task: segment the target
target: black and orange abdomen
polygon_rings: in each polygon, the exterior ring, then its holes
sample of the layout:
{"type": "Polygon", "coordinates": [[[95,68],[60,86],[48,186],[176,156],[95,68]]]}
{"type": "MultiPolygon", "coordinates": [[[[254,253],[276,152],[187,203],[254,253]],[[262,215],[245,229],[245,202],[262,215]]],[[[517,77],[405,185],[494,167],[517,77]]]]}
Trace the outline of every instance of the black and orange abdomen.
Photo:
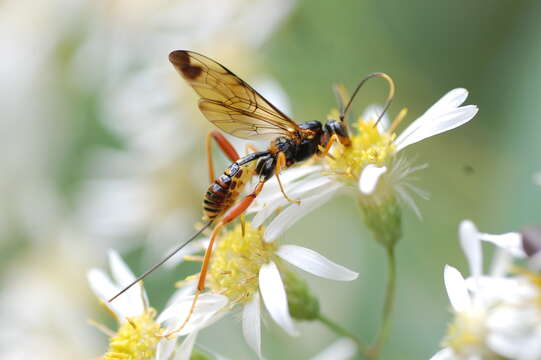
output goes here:
{"type": "Polygon", "coordinates": [[[248,181],[254,174],[255,163],[250,162],[241,164],[242,158],[228,167],[221,176],[218,177],[209,187],[205,195],[203,203],[206,220],[213,220],[222,215],[235,203],[248,181]]]}

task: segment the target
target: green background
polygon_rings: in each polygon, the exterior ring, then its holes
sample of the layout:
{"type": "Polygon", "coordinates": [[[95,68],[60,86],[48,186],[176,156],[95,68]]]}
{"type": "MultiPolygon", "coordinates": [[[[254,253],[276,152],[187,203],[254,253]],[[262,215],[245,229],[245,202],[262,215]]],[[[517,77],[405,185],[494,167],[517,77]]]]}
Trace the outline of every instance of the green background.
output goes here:
{"type": "MultiPolygon", "coordinates": [[[[476,118],[465,126],[408,148],[407,155],[418,163],[429,163],[429,167],[420,173],[417,185],[430,193],[430,200],[416,199],[424,218],[418,219],[410,209],[404,209],[404,236],[397,247],[398,289],[392,330],[381,359],[427,359],[438,350],[451,314],[443,283],[443,266],[449,264],[469,273],[457,239],[458,223],[464,219],[472,219],[482,231],[493,233],[515,231],[528,224],[539,224],[541,189],[533,184],[532,175],[541,169],[541,131],[539,89],[541,82],[541,3],[537,1],[351,1],[300,1],[268,40],[257,50],[249,54],[253,73],[271,74],[287,92],[296,121],[323,120],[335,102],[330,86],[341,81],[351,90],[365,74],[377,71],[389,73],[397,83],[397,95],[390,114],[406,106],[410,111],[399,132],[451,88],[464,87],[471,93],[466,103],[479,105],[480,110],[476,118]]],[[[373,241],[364,226],[354,199],[343,195],[303,219],[287,232],[282,241],[307,246],[360,273],[359,279],[351,283],[332,282],[301,273],[318,296],[324,313],[366,340],[372,339],[378,326],[386,278],[386,260],[383,249],[373,241]]],[[[75,23],[56,48],[50,64],[49,85],[61,94],[55,100],[64,103],[66,121],[54,123],[61,139],[69,139],[50,164],[44,164],[52,182],[59,191],[59,200],[70,209],[77,209],[76,198],[88,175],[87,155],[100,146],[124,149],[124,140],[103,126],[99,111],[101,96],[97,90],[79,88],[73,84],[75,75],[66,68],[85,33],[84,26],[75,23]]],[[[63,264],[80,261],[79,273],[68,277],[78,285],[65,291],[76,291],[85,298],[81,318],[94,317],[114,327],[113,323],[96,304],[85,282],[84,271],[90,266],[107,266],[105,253],[94,254],[87,260],[84,255],[55,254],[53,239],[34,243],[22,225],[7,212],[0,256],[3,284],[17,273],[11,270],[30,259],[36,247],[43,258],[63,264]]],[[[263,334],[263,351],[268,359],[304,359],[314,355],[337,337],[315,322],[299,324],[302,334],[298,339],[290,338],[267,317],[263,334]]],[[[201,333],[200,343],[232,359],[252,359],[253,354],[241,339],[240,313],[201,333]]],[[[199,215],[199,196],[192,196],[192,191],[203,194],[206,181],[203,152],[204,136],[202,132],[191,138],[178,138],[191,144],[190,154],[181,165],[188,177],[201,178],[185,193],[194,221],[199,215]]],[[[172,271],[159,271],[145,282],[153,305],[160,310],[170,294],[173,282],[197,270],[195,266],[185,264],[172,271]]],[[[364,107],[385,97],[385,84],[374,81],[361,91],[353,110],[359,114],[364,107]]],[[[143,255],[149,248],[138,246],[123,253],[134,272],[141,273],[148,264],[143,255]]],[[[97,335],[96,346],[87,353],[88,357],[102,354],[106,346],[104,337],[97,335]]],[[[225,63],[227,67],[241,75],[244,69],[234,63],[225,63]]],[[[222,46],[229,41],[225,33],[222,46]]],[[[139,241],[136,236],[125,241],[139,241]]]]}

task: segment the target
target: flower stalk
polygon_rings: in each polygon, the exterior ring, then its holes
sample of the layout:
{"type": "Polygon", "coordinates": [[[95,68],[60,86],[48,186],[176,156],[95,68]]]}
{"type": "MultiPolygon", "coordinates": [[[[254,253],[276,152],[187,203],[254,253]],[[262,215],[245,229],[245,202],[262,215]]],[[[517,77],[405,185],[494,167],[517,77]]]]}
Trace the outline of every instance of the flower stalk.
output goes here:
{"type": "Polygon", "coordinates": [[[374,343],[369,350],[368,359],[377,359],[386,340],[387,340],[390,330],[392,322],[392,312],[393,312],[396,294],[396,259],[393,246],[389,248],[387,248],[388,266],[388,279],[385,296],[385,300],[382,315],[382,324],[377,337],[374,343]]]}

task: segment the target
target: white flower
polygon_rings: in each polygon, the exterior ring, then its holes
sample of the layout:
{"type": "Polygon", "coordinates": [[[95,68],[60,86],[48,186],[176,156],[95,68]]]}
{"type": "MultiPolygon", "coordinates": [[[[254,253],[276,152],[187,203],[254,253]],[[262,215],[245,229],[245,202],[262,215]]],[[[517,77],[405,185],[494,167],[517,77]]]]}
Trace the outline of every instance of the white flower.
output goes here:
{"type": "MultiPolygon", "coordinates": [[[[310,249],[295,245],[278,245],[272,241],[264,240],[262,230],[254,228],[247,222],[243,231],[241,224],[237,224],[234,229],[222,235],[213,253],[207,279],[207,285],[211,291],[204,293],[199,297],[225,295],[228,300],[227,309],[231,309],[238,304],[243,305],[242,321],[243,333],[247,343],[257,354],[261,359],[261,302],[265,306],[272,319],[290,335],[294,336],[298,334],[290,313],[286,291],[288,276],[288,272],[281,260],[285,261],[299,268],[317,276],[328,279],[343,281],[355,280],[359,274],[329,260],[320,254],[310,249]]],[[[193,297],[189,296],[179,301],[183,308],[182,313],[187,316],[193,297]]],[[[170,313],[179,314],[178,308],[173,311],[166,309],[163,313],[170,313]]],[[[196,310],[201,307],[201,299],[197,301],[196,310]]],[[[173,329],[181,323],[176,323],[170,328],[173,329]]],[[[185,327],[180,333],[186,333],[185,327]]],[[[287,225],[281,229],[285,230],[287,225]]]]}
{"type": "Polygon", "coordinates": [[[340,338],[327,347],[315,356],[310,359],[313,360],[346,360],[350,359],[354,357],[358,350],[357,344],[352,340],[348,338],[340,338]]]}
{"type": "Polygon", "coordinates": [[[471,274],[470,278],[464,279],[458,270],[446,264],[444,274],[445,284],[454,315],[454,319],[450,325],[444,343],[446,347],[433,356],[432,360],[455,359],[498,359],[504,356],[513,359],[537,359],[541,350],[536,344],[540,341],[541,325],[541,309],[531,300],[541,294],[526,278],[520,276],[506,277],[513,257],[524,257],[519,234],[513,233],[494,235],[479,232],[471,221],[465,220],[460,225],[460,243],[468,261],[471,274]],[[483,261],[481,241],[491,242],[499,247],[489,275],[483,275],[482,268],[483,261]]]}
{"type": "MultiPolygon", "coordinates": [[[[139,359],[165,360],[169,358],[174,350],[176,339],[166,339],[159,336],[164,330],[160,324],[165,321],[165,327],[170,322],[184,320],[177,318],[177,314],[169,314],[165,311],[156,318],[156,311],[149,307],[146,293],[140,282],[135,285],[113,301],[107,302],[110,298],[136,279],[132,272],[115,251],[109,250],[109,259],[113,281],[100,269],[91,269],[88,274],[89,283],[96,296],[112,311],[119,323],[118,333],[112,334],[108,354],[122,354],[134,356],[139,359]]],[[[202,296],[201,300],[205,313],[201,314],[199,310],[195,312],[192,320],[187,324],[186,329],[190,332],[177,351],[181,353],[183,349],[189,348],[190,354],[198,328],[202,326],[219,310],[226,304],[225,298],[218,295],[212,296],[202,296]]],[[[175,301],[192,288],[188,287],[181,290],[170,299],[170,309],[176,306],[175,301]]],[[[183,336],[189,332],[178,334],[183,336]]]]}
{"type": "Polygon", "coordinates": [[[334,159],[327,159],[323,164],[299,167],[283,173],[282,180],[289,197],[301,200],[301,205],[291,205],[279,192],[274,180],[266,187],[271,187],[272,191],[267,189],[257,201],[257,205],[248,210],[257,213],[253,225],[258,226],[279,208],[281,212],[267,228],[268,238],[273,239],[274,226],[287,221],[289,227],[300,218],[323,204],[339,192],[355,191],[363,202],[382,203],[389,196],[397,195],[399,199],[413,208],[416,213],[420,215],[411,195],[411,191],[426,199],[426,194],[408,181],[411,174],[426,167],[426,165],[411,167],[404,157],[397,155],[406,147],[427,138],[455,128],[466,123],[476,115],[478,108],[474,105],[461,106],[468,94],[467,90],[459,88],[451,91],[445,95],[397,137],[391,132],[386,132],[395,127],[389,124],[389,119],[385,115],[376,128],[374,124],[382,109],[376,106],[369,107],[357,124],[359,135],[351,135],[352,145],[348,148],[338,145],[330,151],[334,159]]]}

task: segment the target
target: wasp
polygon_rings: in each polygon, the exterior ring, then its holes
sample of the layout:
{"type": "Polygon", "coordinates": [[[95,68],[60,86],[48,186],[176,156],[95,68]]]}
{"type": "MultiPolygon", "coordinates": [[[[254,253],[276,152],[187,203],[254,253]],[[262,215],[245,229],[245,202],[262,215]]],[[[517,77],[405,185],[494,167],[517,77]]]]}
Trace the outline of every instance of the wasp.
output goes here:
{"type": "Polygon", "coordinates": [[[222,228],[245,212],[263,189],[265,183],[275,175],[281,192],[288,201],[299,204],[300,201],[289,199],[280,180],[280,172],[296,164],[317,156],[326,156],[336,141],[347,147],[351,144],[347,125],[344,120],[354,98],[364,82],[373,77],[382,77],[389,82],[390,89],[388,99],[378,122],[390,105],[394,95],[394,84],[391,78],[383,73],[374,73],[367,76],[361,81],[344,108],[343,96],[336,91],[340,106],[339,120],[329,120],[324,124],[316,120],[296,123],[235,74],[214,60],[195,52],[183,50],[176,50],[170,53],[169,58],[174,67],[200,97],[198,104],[200,110],[206,118],[224,132],[238,138],[249,140],[270,140],[268,148],[263,151],[255,151],[241,158],[229,141],[218,131],[209,132],[206,142],[210,184],[204,196],[203,204],[205,225],[200,231],[110,300],[111,301],[166,261],[204,230],[214,225],[203,261],[196,292],[190,313],[182,325],[167,336],[183,328],[193,313],[198,296],[205,289],[205,281],[214,242],[222,228]],[[232,163],[221,175],[215,178],[211,150],[213,139],[232,163]],[[248,183],[253,177],[257,177],[257,183],[250,193],[240,200],[240,196],[248,183]]]}

